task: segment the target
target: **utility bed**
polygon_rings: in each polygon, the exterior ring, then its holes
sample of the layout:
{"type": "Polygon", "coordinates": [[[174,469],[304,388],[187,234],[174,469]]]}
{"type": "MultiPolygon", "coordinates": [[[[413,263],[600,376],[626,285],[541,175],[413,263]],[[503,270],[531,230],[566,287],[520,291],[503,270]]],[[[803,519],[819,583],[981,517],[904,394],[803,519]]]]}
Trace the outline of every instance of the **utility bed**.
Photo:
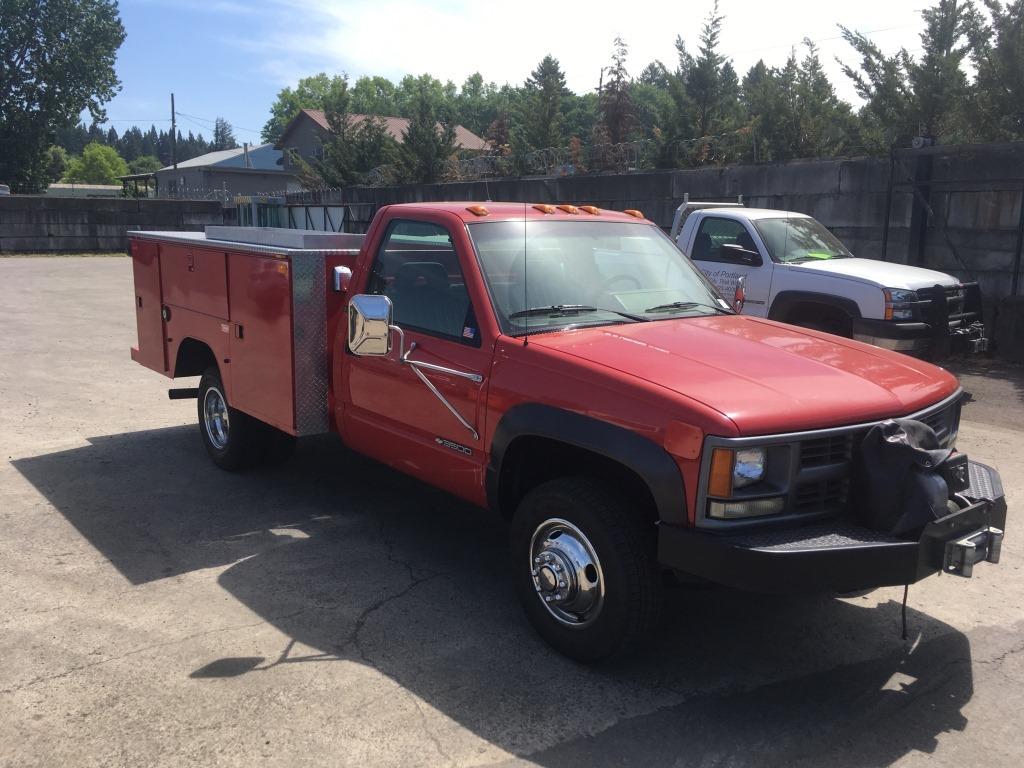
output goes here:
{"type": "Polygon", "coordinates": [[[205,232],[131,231],[130,235],[139,344],[131,350],[132,359],[169,377],[199,375],[210,365],[219,364],[227,394],[233,406],[292,435],[320,434],[329,430],[327,319],[339,313],[328,313],[328,304],[339,300],[328,288],[334,267],[353,267],[364,237],[359,235],[264,228],[209,226],[205,232]],[[210,347],[216,359],[208,359],[210,347]]]}

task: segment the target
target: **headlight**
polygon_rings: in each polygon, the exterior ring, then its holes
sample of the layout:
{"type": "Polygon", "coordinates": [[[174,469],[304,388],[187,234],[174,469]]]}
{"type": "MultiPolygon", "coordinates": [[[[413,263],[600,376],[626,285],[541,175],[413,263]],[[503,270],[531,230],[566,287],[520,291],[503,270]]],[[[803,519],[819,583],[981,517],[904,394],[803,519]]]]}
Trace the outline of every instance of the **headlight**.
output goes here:
{"type": "MultiPolygon", "coordinates": [[[[716,447],[712,452],[707,491],[708,496],[707,517],[723,520],[751,518],[779,514],[785,509],[785,497],[780,495],[768,496],[757,495],[753,498],[735,497],[736,490],[757,484],[765,478],[766,470],[767,450],[763,447],[732,449],[716,447]]],[[[770,486],[765,490],[776,490],[770,486]]]]}
{"type": "Polygon", "coordinates": [[[734,451],[726,448],[713,448],[708,492],[712,497],[727,498],[732,496],[735,489],[746,487],[760,481],[764,476],[765,471],[766,453],[764,448],[746,448],[734,451]]]}
{"type": "Polygon", "coordinates": [[[913,304],[919,300],[916,291],[900,289],[887,288],[883,290],[885,298],[885,320],[910,320],[914,319],[913,304]]]}

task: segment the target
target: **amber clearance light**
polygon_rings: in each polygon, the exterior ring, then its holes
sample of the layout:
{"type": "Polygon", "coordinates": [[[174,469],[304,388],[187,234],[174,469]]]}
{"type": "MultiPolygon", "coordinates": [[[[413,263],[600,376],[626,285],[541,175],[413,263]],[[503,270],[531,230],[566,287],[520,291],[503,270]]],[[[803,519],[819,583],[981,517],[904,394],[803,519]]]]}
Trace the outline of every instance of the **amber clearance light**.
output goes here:
{"type": "Polygon", "coordinates": [[[601,211],[598,207],[590,205],[579,206],[579,209],[589,214],[594,215],[600,215],[601,211]]]}
{"type": "Polygon", "coordinates": [[[579,213],[577,207],[569,204],[561,204],[556,207],[568,214],[575,215],[579,213]]]}
{"type": "Polygon", "coordinates": [[[554,214],[557,209],[554,205],[544,204],[536,204],[531,207],[546,214],[554,214]]]}
{"type": "Polygon", "coordinates": [[[488,209],[482,205],[471,205],[466,208],[467,211],[477,216],[487,216],[489,213],[488,209]]]}
{"type": "Polygon", "coordinates": [[[640,210],[634,209],[625,209],[623,213],[636,218],[644,218],[644,214],[640,210]]]}

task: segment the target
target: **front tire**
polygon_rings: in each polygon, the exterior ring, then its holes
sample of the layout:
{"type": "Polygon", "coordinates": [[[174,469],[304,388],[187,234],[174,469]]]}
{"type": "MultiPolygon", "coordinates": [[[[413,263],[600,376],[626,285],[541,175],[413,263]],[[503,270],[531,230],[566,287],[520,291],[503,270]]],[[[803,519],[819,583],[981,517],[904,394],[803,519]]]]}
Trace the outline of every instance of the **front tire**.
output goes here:
{"type": "Polygon", "coordinates": [[[551,645],[565,655],[585,663],[613,657],[628,655],[652,635],[661,615],[663,582],[655,561],[656,531],[653,521],[598,482],[587,478],[564,478],[542,484],[528,493],[521,503],[512,522],[511,539],[516,590],[532,626],[551,645]]]}

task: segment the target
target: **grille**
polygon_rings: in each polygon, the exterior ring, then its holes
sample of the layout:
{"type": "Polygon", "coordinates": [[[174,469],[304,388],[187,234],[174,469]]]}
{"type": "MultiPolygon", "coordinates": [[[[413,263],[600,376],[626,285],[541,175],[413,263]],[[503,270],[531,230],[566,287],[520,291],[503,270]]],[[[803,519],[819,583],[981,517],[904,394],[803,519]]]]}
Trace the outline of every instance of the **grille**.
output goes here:
{"type": "Polygon", "coordinates": [[[800,467],[809,467],[840,463],[848,461],[852,457],[853,434],[846,434],[806,440],[800,444],[800,467]]]}
{"type": "Polygon", "coordinates": [[[935,432],[941,445],[948,447],[959,420],[960,410],[960,404],[956,403],[951,406],[939,412],[927,416],[919,419],[924,423],[931,427],[935,432]]]}
{"type": "Polygon", "coordinates": [[[847,478],[837,478],[828,480],[806,483],[798,487],[793,498],[793,510],[797,512],[826,512],[841,509],[845,506],[848,499],[849,483],[847,478]]]}

